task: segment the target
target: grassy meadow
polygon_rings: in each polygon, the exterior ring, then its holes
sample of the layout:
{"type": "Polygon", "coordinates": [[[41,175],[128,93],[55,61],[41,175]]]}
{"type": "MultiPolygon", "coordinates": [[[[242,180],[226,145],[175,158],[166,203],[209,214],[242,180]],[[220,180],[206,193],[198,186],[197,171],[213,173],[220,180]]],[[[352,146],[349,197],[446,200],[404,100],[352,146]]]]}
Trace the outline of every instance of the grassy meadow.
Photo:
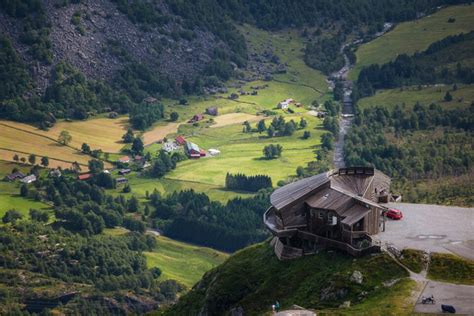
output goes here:
{"type": "Polygon", "coordinates": [[[12,182],[7,182],[2,180],[6,175],[10,174],[12,169],[16,167],[23,173],[28,173],[29,167],[24,166],[10,162],[0,160],[0,220],[9,209],[15,209],[20,212],[23,216],[25,218],[29,217],[28,213],[30,208],[39,209],[51,209],[51,207],[45,203],[39,202],[24,198],[19,195],[20,185],[18,181],[12,182]]]}
{"type": "MultiPolygon", "coordinates": [[[[204,273],[224,262],[229,256],[228,254],[209,248],[197,246],[167,238],[163,236],[156,236],[157,246],[153,251],[144,253],[147,259],[148,268],[158,267],[162,270],[161,280],[173,279],[181,283],[190,288],[198,281],[200,280],[204,273]]],[[[118,226],[117,228],[105,229],[104,234],[115,237],[129,233],[127,229],[118,226]]]]}
{"type": "Polygon", "coordinates": [[[470,31],[474,29],[474,6],[470,5],[461,5],[457,6],[452,6],[442,9],[435,13],[416,20],[402,23],[396,26],[393,30],[382,36],[359,47],[356,52],[357,61],[355,66],[351,71],[349,75],[350,79],[356,80],[359,73],[362,68],[371,64],[382,64],[394,59],[400,54],[414,54],[415,52],[424,50],[432,43],[448,36],[470,31]],[[447,21],[451,18],[455,18],[454,24],[447,21]]]}
{"type": "Polygon", "coordinates": [[[451,108],[468,107],[474,100],[474,85],[465,85],[457,84],[458,88],[455,92],[452,85],[422,86],[424,87],[413,86],[394,89],[382,90],[377,91],[374,96],[363,98],[358,101],[358,106],[362,109],[379,105],[391,108],[397,105],[402,105],[413,106],[418,102],[423,105],[428,105],[432,103],[436,103],[441,105],[446,108],[451,108]],[[453,100],[449,102],[444,101],[444,96],[448,90],[453,97],[453,100]]]}
{"type": "Polygon", "coordinates": [[[147,264],[149,268],[157,266],[162,270],[162,275],[160,278],[164,280],[168,279],[172,279],[176,280],[190,288],[198,281],[200,280],[204,273],[224,262],[228,258],[227,254],[208,248],[196,246],[173,240],[162,236],[157,238],[157,247],[151,252],[144,252],[147,259],[147,264]]]}
{"type": "MultiPolygon", "coordinates": [[[[308,122],[307,130],[311,131],[311,137],[306,140],[302,140],[303,130],[298,130],[291,136],[269,138],[263,133],[243,133],[241,124],[218,128],[204,129],[198,134],[187,138],[205,149],[214,148],[220,150],[221,154],[214,157],[208,157],[195,160],[190,159],[178,164],[177,168],[168,174],[167,178],[171,179],[189,181],[218,186],[224,186],[226,172],[235,173],[242,172],[248,175],[265,174],[272,178],[274,185],[280,180],[284,180],[289,176],[295,174],[296,167],[303,166],[315,159],[315,150],[320,146],[320,137],[323,132],[320,120],[306,115],[305,117],[308,122]],[[280,144],[283,148],[282,157],[270,160],[264,159],[262,151],[264,147],[270,144],[280,144]]],[[[295,122],[299,123],[299,115],[294,115],[295,122]]],[[[270,125],[270,119],[266,119],[266,125],[270,125]]]]}

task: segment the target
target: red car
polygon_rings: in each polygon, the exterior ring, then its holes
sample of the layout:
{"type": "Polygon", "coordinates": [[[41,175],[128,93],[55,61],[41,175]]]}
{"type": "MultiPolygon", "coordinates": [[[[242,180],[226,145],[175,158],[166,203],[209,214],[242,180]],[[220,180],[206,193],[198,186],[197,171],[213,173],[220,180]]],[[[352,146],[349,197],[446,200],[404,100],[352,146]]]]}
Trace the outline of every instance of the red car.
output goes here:
{"type": "Polygon", "coordinates": [[[403,218],[403,214],[400,210],[394,209],[390,209],[386,214],[387,217],[394,220],[399,220],[403,218]]]}

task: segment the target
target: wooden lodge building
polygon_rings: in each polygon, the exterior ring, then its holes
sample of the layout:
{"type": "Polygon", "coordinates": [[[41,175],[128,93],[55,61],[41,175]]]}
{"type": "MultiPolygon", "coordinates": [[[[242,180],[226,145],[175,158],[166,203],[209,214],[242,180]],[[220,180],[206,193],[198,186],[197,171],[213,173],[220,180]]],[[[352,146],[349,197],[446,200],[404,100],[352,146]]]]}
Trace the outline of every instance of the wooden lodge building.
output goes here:
{"type": "Polygon", "coordinates": [[[380,229],[385,229],[383,214],[388,209],[378,203],[388,201],[390,189],[390,178],[381,172],[371,167],[353,167],[334,170],[297,181],[275,190],[269,199],[272,205],[264,215],[264,223],[274,236],[272,242],[275,252],[279,259],[289,259],[313,253],[320,248],[335,248],[356,256],[380,251],[380,247],[372,243],[371,235],[377,234],[380,229]]]}

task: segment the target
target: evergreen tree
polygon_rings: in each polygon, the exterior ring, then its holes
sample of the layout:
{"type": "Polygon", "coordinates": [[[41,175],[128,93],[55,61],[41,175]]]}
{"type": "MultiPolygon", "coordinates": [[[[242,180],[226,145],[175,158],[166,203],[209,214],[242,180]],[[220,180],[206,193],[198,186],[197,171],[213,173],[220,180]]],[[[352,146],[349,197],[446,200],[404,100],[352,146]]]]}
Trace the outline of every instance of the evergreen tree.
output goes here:
{"type": "Polygon", "coordinates": [[[134,155],[141,155],[143,154],[144,146],[143,142],[140,137],[136,137],[133,141],[132,145],[131,150],[134,155]]]}

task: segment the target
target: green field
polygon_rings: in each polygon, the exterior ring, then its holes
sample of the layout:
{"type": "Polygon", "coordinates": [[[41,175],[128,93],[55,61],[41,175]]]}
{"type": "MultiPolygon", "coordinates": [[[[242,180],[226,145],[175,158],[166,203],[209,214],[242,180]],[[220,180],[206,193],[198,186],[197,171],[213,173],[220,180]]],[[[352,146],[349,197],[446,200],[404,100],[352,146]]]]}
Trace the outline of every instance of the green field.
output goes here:
{"type": "Polygon", "coordinates": [[[470,31],[474,29],[474,6],[470,5],[459,5],[445,8],[433,14],[418,20],[402,23],[395,27],[395,29],[376,39],[360,46],[356,52],[357,62],[355,66],[349,75],[351,80],[356,80],[359,72],[365,66],[372,64],[382,64],[394,59],[398,55],[403,53],[410,54],[426,49],[432,43],[448,36],[470,31]],[[448,18],[455,18],[455,23],[448,23],[448,18]]]}
{"type": "MultiPolygon", "coordinates": [[[[205,149],[216,148],[222,152],[218,156],[185,161],[178,164],[177,168],[168,174],[166,178],[189,181],[218,186],[224,186],[226,172],[235,173],[242,172],[248,175],[265,174],[272,178],[274,185],[280,180],[284,180],[295,173],[297,166],[304,166],[310,161],[315,159],[315,150],[320,146],[320,137],[323,132],[321,128],[321,120],[305,115],[309,126],[305,129],[311,131],[311,138],[302,141],[303,130],[298,130],[292,136],[268,138],[265,134],[251,133],[243,133],[241,125],[236,125],[212,129],[205,129],[188,139],[205,149]],[[270,144],[280,144],[283,148],[282,157],[271,160],[264,159],[262,151],[264,146],[270,144]]],[[[295,122],[299,122],[299,115],[294,115],[295,122]]],[[[267,120],[267,126],[271,123],[267,120]]]]}
{"type": "Polygon", "coordinates": [[[458,88],[456,91],[452,91],[452,85],[442,85],[421,87],[421,89],[416,86],[377,91],[374,96],[363,98],[358,101],[358,106],[362,109],[379,105],[390,108],[396,105],[403,105],[412,106],[418,102],[424,105],[428,105],[432,103],[437,103],[447,108],[469,107],[474,100],[474,85],[462,85],[458,84],[458,88]],[[449,102],[445,102],[443,99],[447,91],[449,91],[453,97],[453,100],[449,102]]]}
{"type": "Polygon", "coordinates": [[[159,267],[162,271],[162,275],[159,279],[172,279],[176,280],[190,288],[198,281],[200,280],[204,273],[222,263],[227,259],[228,255],[224,253],[208,248],[200,247],[172,240],[165,237],[161,236],[157,238],[157,248],[152,252],[144,252],[147,259],[148,268],[159,267]]]}
{"type": "Polygon", "coordinates": [[[136,175],[131,175],[127,177],[129,179],[129,183],[132,189],[132,193],[120,193],[123,187],[119,186],[115,191],[116,195],[119,193],[125,196],[135,195],[140,198],[145,197],[147,191],[151,194],[156,188],[162,196],[166,196],[174,192],[193,189],[194,191],[206,193],[210,199],[224,203],[235,197],[251,197],[255,194],[250,193],[229,191],[222,188],[222,186],[207,184],[203,183],[171,179],[166,177],[161,179],[156,179],[144,177],[140,177],[136,175]]]}
{"type": "Polygon", "coordinates": [[[24,198],[19,195],[19,190],[20,186],[18,181],[12,182],[3,181],[3,179],[6,175],[10,174],[13,168],[18,168],[21,172],[26,173],[28,172],[29,168],[21,165],[10,162],[0,160],[0,220],[9,209],[15,209],[20,212],[23,216],[25,218],[29,217],[28,213],[30,208],[39,209],[51,209],[51,207],[45,203],[39,202],[24,198]]]}

